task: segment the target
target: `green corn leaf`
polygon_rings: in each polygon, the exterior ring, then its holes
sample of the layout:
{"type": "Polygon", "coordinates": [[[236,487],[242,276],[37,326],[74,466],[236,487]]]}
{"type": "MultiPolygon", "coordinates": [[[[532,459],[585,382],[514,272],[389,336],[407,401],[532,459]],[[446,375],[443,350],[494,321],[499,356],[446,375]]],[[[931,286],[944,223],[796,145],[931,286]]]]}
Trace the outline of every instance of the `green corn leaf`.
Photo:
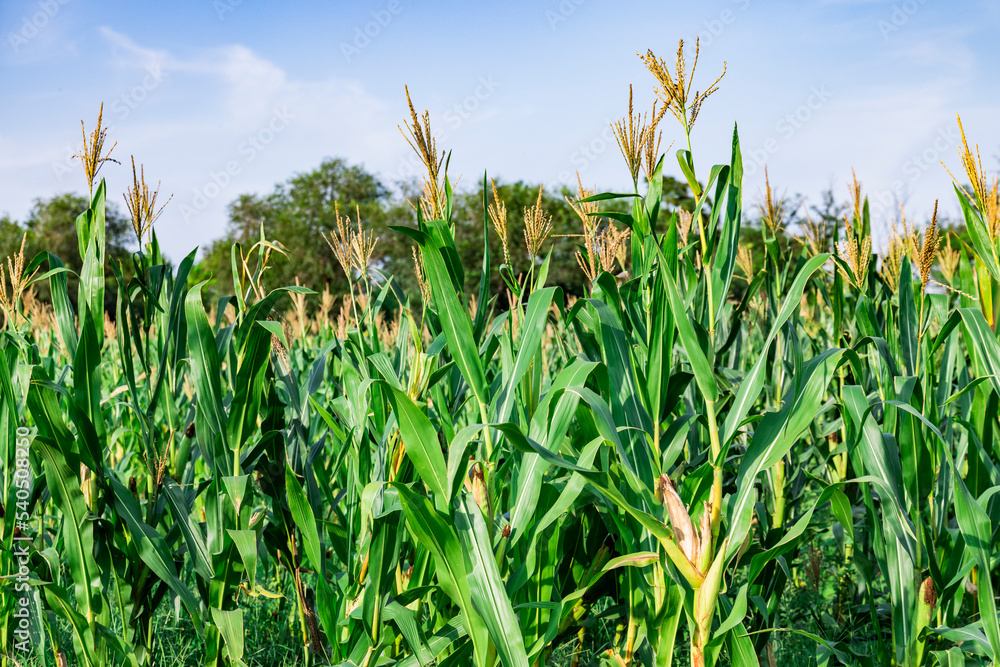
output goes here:
{"type": "Polygon", "coordinates": [[[115,479],[111,477],[110,482],[112,487],[117,513],[128,527],[141,559],[160,580],[164,582],[179,598],[195,622],[199,621],[200,613],[198,600],[186,585],[179,579],[174,560],[163,536],[143,521],[139,507],[128,490],[115,479]]]}
{"type": "Polygon", "coordinates": [[[537,290],[530,295],[522,329],[522,336],[513,370],[498,398],[498,406],[495,421],[508,421],[513,408],[517,387],[540,347],[545,326],[545,321],[553,298],[557,296],[561,301],[562,293],[559,287],[550,287],[537,290]]]}
{"type": "Polygon", "coordinates": [[[97,451],[103,451],[106,438],[104,416],[100,407],[101,395],[101,351],[95,331],[96,327],[89,310],[85,315],[85,320],[74,362],[73,374],[74,400],[78,408],[89,420],[101,444],[97,451]]]}
{"type": "Polygon", "coordinates": [[[211,612],[212,619],[225,641],[230,661],[236,664],[242,664],[242,658],[244,654],[244,625],[242,609],[228,610],[222,610],[212,607],[211,612]]]}
{"type": "Polygon", "coordinates": [[[95,641],[94,632],[86,618],[77,611],[69,601],[69,597],[66,591],[54,583],[49,583],[43,589],[46,600],[51,608],[55,610],[56,614],[67,620],[72,628],[77,645],[82,649],[84,664],[88,666],[101,667],[101,662],[98,658],[95,649],[95,641]]]}
{"type": "MultiPolygon", "coordinates": [[[[382,518],[374,522],[368,554],[368,579],[363,596],[362,609],[362,619],[369,636],[375,646],[380,641],[384,598],[392,581],[392,574],[394,570],[394,558],[397,554],[395,548],[395,532],[390,530],[388,519],[382,518]]],[[[393,521],[392,528],[396,525],[393,521]]]]}
{"type": "Polygon", "coordinates": [[[726,205],[724,221],[721,228],[717,252],[713,260],[711,278],[713,282],[714,307],[717,320],[721,318],[722,309],[726,302],[735,268],[740,236],[743,168],[738,133],[738,129],[734,125],[731,166],[728,172],[728,177],[724,183],[726,192],[726,205]]]}
{"type": "Polygon", "coordinates": [[[963,308],[959,310],[966,333],[972,345],[974,354],[973,358],[981,365],[985,376],[989,377],[995,391],[1000,392],[1000,345],[981,311],[973,308],[963,308]]]}
{"type": "Polygon", "coordinates": [[[1000,259],[990,233],[981,215],[973,206],[963,188],[955,184],[954,189],[961,206],[968,231],[976,254],[995,281],[1000,282],[1000,259]]]}
{"type": "Polygon", "coordinates": [[[965,657],[961,650],[955,646],[945,651],[932,651],[931,654],[935,659],[940,667],[965,667],[966,662],[965,657]]]}
{"type": "Polygon", "coordinates": [[[697,384],[705,401],[714,403],[718,401],[719,393],[712,366],[709,363],[691,323],[691,319],[678,293],[674,280],[666,266],[666,261],[661,252],[660,259],[660,270],[667,292],[668,302],[679,333],[680,340],[692,369],[697,384]]]}
{"type": "MultiPolygon", "coordinates": [[[[565,435],[575,414],[580,396],[574,392],[562,392],[570,386],[583,386],[587,378],[599,367],[596,363],[576,360],[556,377],[549,390],[542,399],[532,419],[529,432],[529,437],[542,443],[545,448],[552,449],[565,435]]],[[[517,500],[510,514],[510,547],[517,544],[525,533],[537,506],[543,475],[549,463],[533,452],[525,452],[521,461],[516,482],[517,500]]],[[[536,525],[535,530],[541,530],[536,525]]]]}
{"type": "Polygon", "coordinates": [[[198,412],[203,416],[214,434],[225,436],[227,432],[226,421],[221,384],[222,371],[217,346],[201,300],[201,290],[206,282],[201,282],[190,289],[185,301],[185,308],[188,332],[188,350],[191,357],[192,374],[197,393],[196,403],[198,412]]]}
{"type": "Polygon", "coordinates": [[[998,622],[996,604],[990,575],[992,558],[991,523],[989,517],[969,491],[961,477],[956,473],[953,478],[956,518],[976,566],[981,575],[977,580],[978,590],[978,599],[983,628],[993,656],[1000,655],[1000,626],[998,622]]]}
{"type": "Polygon", "coordinates": [[[249,580],[251,589],[256,591],[256,575],[258,555],[257,552],[257,533],[253,530],[239,530],[227,529],[227,532],[237,549],[244,564],[246,574],[249,580]]]}
{"type": "Polygon", "coordinates": [[[448,343],[448,348],[463,376],[481,405],[489,405],[489,399],[483,367],[476,347],[472,324],[468,312],[460,301],[440,250],[429,244],[424,244],[422,254],[424,266],[444,333],[448,343]]]}
{"type": "Polygon", "coordinates": [[[992,661],[995,654],[982,628],[982,623],[978,621],[959,628],[953,628],[945,626],[932,629],[928,629],[930,633],[936,635],[960,645],[963,652],[986,657],[992,661]]]}
{"type": "Polygon", "coordinates": [[[455,526],[469,565],[471,600],[476,610],[483,619],[503,665],[511,667],[528,667],[528,660],[520,627],[502,582],[490,542],[489,533],[483,517],[471,494],[462,494],[456,499],[455,526]]]}
{"type": "Polygon", "coordinates": [[[824,352],[808,362],[802,369],[802,375],[789,390],[779,411],[767,413],[758,425],[742,462],[737,479],[737,493],[727,511],[731,527],[730,532],[727,559],[740,548],[749,531],[755,494],[756,479],[759,474],[771,467],[785,456],[813,419],[817,411],[845,351],[840,348],[824,352]]]}
{"type": "Polygon", "coordinates": [[[423,642],[420,636],[420,630],[414,612],[395,601],[385,605],[384,616],[386,620],[395,623],[409,646],[416,663],[422,667],[432,665],[434,661],[434,656],[427,644],[423,642]]]}
{"type": "Polygon", "coordinates": [[[304,491],[289,463],[286,463],[285,472],[285,484],[288,496],[288,503],[293,518],[303,537],[306,554],[313,566],[321,574],[323,563],[320,539],[314,514],[304,491]]]}
{"type": "MultiPolygon", "coordinates": [[[[911,520],[902,508],[906,507],[903,487],[901,466],[898,450],[887,442],[871,414],[874,406],[870,406],[863,390],[858,385],[845,385],[841,391],[846,411],[857,432],[857,445],[865,472],[874,478],[884,506],[888,503],[889,511],[883,511],[883,518],[898,540],[913,558],[915,530],[911,520]]],[[[911,409],[908,405],[899,403],[894,405],[911,409]]]]}
{"type": "Polygon", "coordinates": [[[337,632],[335,620],[326,610],[326,601],[331,600],[334,595],[324,573],[323,552],[314,512],[304,491],[289,463],[286,460],[285,473],[285,484],[288,505],[293,518],[302,535],[306,554],[316,573],[318,586],[318,599],[324,601],[320,606],[320,611],[317,615],[328,637],[335,637],[337,632]]]}
{"type": "Polygon", "coordinates": [[[485,171],[482,183],[483,229],[483,237],[485,241],[483,245],[483,255],[478,297],[478,304],[482,304],[477,310],[473,328],[476,341],[480,341],[487,322],[487,314],[490,309],[485,306],[489,301],[489,297],[491,270],[491,256],[489,239],[490,231],[490,224],[488,212],[488,202],[487,175],[485,171]]]}
{"type": "Polygon", "coordinates": [[[100,577],[100,571],[94,557],[94,525],[80,487],[79,473],[71,469],[62,452],[39,436],[31,444],[44,460],[46,484],[55,504],[63,514],[62,536],[66,551],[66,558],[73,582],[77,605],[85,617],[92,618],[105,613],[107,604],[101,592],[103,588],[100,577]]]}
{"type": "MultiPolygon", "coordinates": [[[[49,276],[49,287],[60,337],[66,347],[70,357],[75,357],[78,340],[78,334],[76,325],[74,321],[75,317],[68,291],[68,280],[65,272],[55,272],[49,276]]],[[[51,272],[65,267],[63,263],[58,257],[49,253],[45,253],[51,272]]]]}
{"type": "MultiPolygon", "coordinates": [[[[415,649],[414,654],[399,662],[398,667],[421,667],[432,664],[433,659],[440,656],[448,648],[461,639],[467,636],[465,628],[459,617],[455,617],[446,624],[426,641],[427,652],[432,656],[431,660],[426,660],[426,656],[421,652],[415,649]]],[[[465,653],[462,651],[457,651],[456,654],[465,653]]]]}
{"type": "MultiPolygon", "coordinates": [[[[701,187],[696,178],[694,172],[693,162],[691,152],[685,149],[678,149],[676,153],[677,161],[688,184],[695,197],[700,197],[702,192],[701,187]]],[[[711,186],[709,185],[706,190],[711,186]]]]}
{"type": "Polygon", "coordinates": [[[436,508],[443,509],[447,508],[451,497],[451,489],[449,483],[449,471],[437,437],[437,433],[430,421],[404,392],[384,384],[390,391],[390,397],[406,450],[407,454],[421,478],[428,486],[434,495],[436,508]]]}
{"type": "Polygon", "coordinates": [[[207,579],[211,579],[214,571],[211,558],[199,527],[191,518],[189,509],[183,492],[174,480],[167,478],[164,482],[164,490],[166,501],[174,517],[175,524],[179,527],[192,558],[194,567],[197,572],[207,579]]]}
{"type": "Polygon", "coordinates": [[[802,294],[808,281],[814,272],[818,269],[830,258],[830,254],[820,254],[809,260],[801,269],[790,287],[764,344],[756,361],[741,383],[737,394],[729,408],[723,427],[722,442],[729,442],[757,399],[763,386],[765,378],[767,351],[783,325],[791,316],[799,306],[802,294]]]}
{"type": "MultiPolygon", "coordinates": [[[[250,435],[254,432],[258,413],[260,408],[271,347],[272,332],[266,327],[260,326],[251,329],[238,356],[239,360],[237,371],[232,386],[233,396],[230,403],[227,425],[229,446],[236,452],[241,451],[250,435]]],[[[234,470],[234,474],[240,471],[234,470]]]]}
{"type": "Polygon", "coordinates": [[[899,293],[899,341],[905,367],[908,375],[916,375],[917,349],[917,331],[919,327],[916,305],[914,301],[912,275],[909,258],[903,257],[898,289],[899,293]]]}
{"type": "Polygon", "coordinates": [[[488,631],[483,619],[473,604],[465,555],[454,527],[446,517],[434,509],[428,499],[415,493],[404,485],[393,483],[393,487],[397,489],[408,527],[414,537],[433,554],[438,582],[441,588],[460,608],[464,625],[472,641],[477,667],[487,667],[488,641],[488,631]]]}

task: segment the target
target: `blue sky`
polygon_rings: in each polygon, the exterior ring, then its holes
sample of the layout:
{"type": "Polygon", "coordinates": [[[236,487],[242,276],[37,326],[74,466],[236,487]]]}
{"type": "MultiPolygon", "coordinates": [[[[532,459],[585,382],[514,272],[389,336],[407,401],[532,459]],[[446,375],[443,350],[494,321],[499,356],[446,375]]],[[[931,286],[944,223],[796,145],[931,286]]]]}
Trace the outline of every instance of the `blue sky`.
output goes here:
{"type": "MultiPolygon", "coordinates": [[[[1000,147],[997,27],[1000,23],[1000,3],[929,0],[792,2],[741,0],[694,2],[615,2],[588,0],[489,3],[400,0],[266,3],[252,0],[179,0],[161,3],[66,0],[1,0],[0,13],[0,212],[23,220],[35,198],[86,188],[79,162],[67,160],[80,143],[80,119],[92,127],[101,101],[122,166],[110,164],[102,171],[117,202],[129,181],[129,155],[145,165],[147,180],[162,181],[162,196],[175,195],[156,226],[167,253],[176,259],[224,233],[227,204],[243,192],[269,193],[275,184],[334,155],[362,165],[390,182],[414,173],[409,149],[396,127],[407,115],[403,86],[408,84],[416,106],[429,109],[440,147],[452,149],[451,175],[470,185],[485,171],[502,180],[527,180],[555,188],[576,179],[611,190],[627,186],[629,178],[607,124],[625,114],[630,82],[640,109],[653,104],[653,80],[635,54],[649,50],[671,60],[679,38],[702,46],[695,87],[704,87],[729,63],[719,91],[705,105],[692,137],[698,171],[728,160],[733,124],[738,122],[746,169],[747,206],[757,199],[767,163],[773,186],[814,201],[829,184],[845,200],[852,167],[872,199],[877,225],[884,225],[901,197],[911,218],[927,217],[937,197],[945,214],[957,216],[957,203],[940,159],[956,171],[958,142],[955,114],[960,113],[970,140],[980,145],[986,169],[996,171],[1000,147]]],[[[664,144],[684,139],[679,127],[669,117],[663,122],[664,144]]],[[[678,172],[670,156],[667,171],[678,172]]]]}

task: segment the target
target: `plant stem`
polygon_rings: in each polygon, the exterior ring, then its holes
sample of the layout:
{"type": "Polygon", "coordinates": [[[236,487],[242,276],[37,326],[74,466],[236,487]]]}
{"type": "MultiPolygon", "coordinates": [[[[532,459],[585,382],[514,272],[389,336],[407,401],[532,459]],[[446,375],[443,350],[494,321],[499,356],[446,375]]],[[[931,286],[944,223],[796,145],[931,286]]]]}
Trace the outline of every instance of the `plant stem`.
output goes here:
{"type": "Polygon", "coordinates": [[[773,469],[772,479],[774,496],[775,496],[774,513],[772,517],[772,528],[781,528],[784,522],[786,499],[784,491],[785,481],[785,463],[783,460],[776,463],[773,469]]]}
{"type": "Polygon", "coordinates": [[[626,635],[626,639],[624,655],[624,660],[626,665],[631,665],[633,660],[634,646],[637,634],[639,622],[637,619],[638,612],[637,607],[637,590],[638,582],[635,580],[637,575],[634,568],[629,568],[628,574],[629,594],[629,617],[626,635]]]}
{"type": "Polygon", "coordinates": [[[713,484],[710,498],[713,544],[718,536],[721,514],[722,496],[722,467],[719,463],[721,448],[715,405],[715,401],[706,401],[706,413],[709,429],[711,452],[711,463],[713,470],[713,484]]]}

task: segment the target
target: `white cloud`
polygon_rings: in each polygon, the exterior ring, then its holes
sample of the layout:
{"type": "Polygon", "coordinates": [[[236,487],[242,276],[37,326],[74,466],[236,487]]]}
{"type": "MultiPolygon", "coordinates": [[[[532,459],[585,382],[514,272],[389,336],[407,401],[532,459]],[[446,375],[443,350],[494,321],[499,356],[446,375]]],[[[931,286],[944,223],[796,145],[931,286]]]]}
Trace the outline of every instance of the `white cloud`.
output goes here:
{"type": "MultiPolygon", "coordinates": [[[[98,29],[108,48],[109,61],[91,75],[107,90],[107,80],[126,82],[99,94],[105,99],[105,123],[111,125],[110,140],[119,142],[114,154],[124,166],[107,165],[104,171],[111,194],[124,191],[130,153],[146,165],[147,178],[162,181],[163,195],[175,194],[156,227],[168,255],[178,260],[196,244],[204,245],[223,233],[228,203],[245,192],[267,192],[297,171],[314,167],[325,156],[364,156],[368,169],[391,170],[405,146],[397,135],[395,116],[358,81],[333,77],[317,81],[293,80],[279,67],[243,45],[228,45],[180,53],[146,47],[110,27],[98,29]],[[238,173],[221,176],[235,162],[238,173]]],[[[79,162],[66,160],[79,140],[79,128],[70,126],[46,136],[0,135],[0,191],[15,217],[23,218],[35,196],[47,196],[80,186],[79,162]]],[[[70,96],[76,114],[83,115],[91,125],[90,94],[70,96]]]]}
{"type": "Polygon", "coordinates": [[[899,44],[887,52],[889,58],[908,67],[920,67],[947,72],[950,77],[964,78],[970,74],[976,65],[976,57],[966,43],[969,34],[969,30],[952,28],[915,31],[904,40],[892,44],[899,44]]]}
{"type": "MultiPolygon", "coordinates": [[[[314,168],[325,156],[342,156],[392,181],[410,161],[410,150],[395,128],[406,115],[401,82],[409,81],[420,111],[428,106],[441,147],[454,152],[450,173],[472,188],[484,170],[503,179],[526,179],[557,188],[564,172],[570,185],[578,168],[585,183],[611,189],[628,185],[616,146],[604,137],[608,121],[620,116],[629,81],[651,101],[647,75],[630,53],[626,66],[611,65],[619,48],[610,45],[596,48],[567,30],[560,47],[532,57],[542,68],[526,68],[503,39],[480,39],[444,78],[427,66],[427,54],[409,57],[406,33],[345,67],[337,49],[283,47],[280,65],[247,43],[208,46],[152,46],[115,26],[70,35],[88,49],[71,77],[51,64],[24,73],[26,85],[14,85],[2,93],[11,118],[0,132],[0,203],[22,219],[34,198],[81,187],[78,163],[60,181],[51,168],[79,143],[79,117],[90,123],[101,99],[123,163],[134,153],[152,180],[163,180],[163,195],[175,194],[157,228],[173,259],[223,233],[228,203],[244,192],[266,193],[298,171],[314,168]],[[585,89],[557,63],[593,59],[597,88],[585,89]],[[477,95],[481,74],[502,84],[485,98],[468,103],[477,108],[468,118],[453,111],[477,95]],[[303,58],[332,57],[323,67],[348,74],[307,78],[297,73],[312,68],[303,58]],[[181,212],[207,190],[215,195],[187,222],[181,212]],[[277,110],[290,117],[279,133],[269,127],[277,110]],[[163,81],[144,91],[144,79],[158,67],[163,81]],[[222,175],[234,161],[239,174],[222,175]]],[[[730,58],[730,72],[700,117],[694,140],[699,173],[729,158],[733,121],[738,121],[746,165],[771,137],[779,140],[776,151],[764,152],[774,185],[815,198],[832,180],[840,199],[853,166],[871,194],[881,193],[901,176],[910,193],[914,215],[930,211],[935,197],[952,200],[949,178],[936,162],[913,181],[906,161],[934,146],[935,133],[960,111],[971,139],[979,142],[988,161],[1000,135],[991,121],[1000,103],[983,49],[964,19],[938,20],[930,4],[886,40],[879,39],[873,16],[887,13],[891,3],[824,11],[824,22],[751,4],[761,13],[749,13],[701,54],[706,63],[730,58]],[[812,84],[829,86],[834,96],[790,137],[776,124],[808,100],[812,84]],[[774,33],[790,38],[760,40],[774,33]]],[[[117,199],[131,175],[127,168],[109,165],[104,172],[117,199]]],[[[747,210],[751,210],[764,170],[746,176],[747,210]]],[[[683,138],[675,124],[664,123],[665,143],[683,138]]],[[[663,38],[659,33],[637,40],[636,50],[663,38]]],[[[675,146],[667,160],[668,170],[676,173],[675,146]]],[[[954,159],[951,146],[942,157],[954,159]]]]}

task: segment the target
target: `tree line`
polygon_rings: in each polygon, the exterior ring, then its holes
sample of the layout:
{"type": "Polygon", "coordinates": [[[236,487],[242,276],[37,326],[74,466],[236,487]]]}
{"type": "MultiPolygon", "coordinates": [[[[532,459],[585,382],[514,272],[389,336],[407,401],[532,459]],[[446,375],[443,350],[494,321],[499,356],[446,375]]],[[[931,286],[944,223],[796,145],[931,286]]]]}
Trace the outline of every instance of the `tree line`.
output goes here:
{"type": "MultiPolygon", "coordinates": [[[[266,194],[243,194],[229,204],[226,234],[205,247],[190,280],[211,280],[205,291],[214,297],[233,293],[232,248],[236,242],[246,251],[260,238],[261,226],[282,245],[283,253],[274,253],[264,282],[270,287],[299,283],[319,292],[326,288],[334,295],[346,293],[347,281],[327,240],[337,229],[338,219],[356,229],[358,224],[377,238],[370,269],[377,283],[392,278],[403,293],[419,301],[420,291],[414,268],[413,241],[391,228],[416,225],[414,203],[420,191],[414,184],[400,184],[394,189],[360,165],[330,157],[314,169],[294,175],[266,194]]],[[[570,203],[579,197],[580,191],[563,186],[556,191],[523,181],[484,183],[480,180],[457,191],[454,198],[455,237],[463,266],[481,265],[484,233],[488,233],[492,264],[492,294],[505,301],[506,295],[500,265],[507,262],[506,271],[519,275],[548,258],[548,284],[561,286],[567,294],[582,295],[588,279],[575,258],[583,243],[581,218],[570,203]],[[551,232],[538,257],[530,257],[526,246],[524,213],[538,202],[551,221],[551,232]],[[493,192],[507,210],[506,251],[501,237],[484,216],[484,185],[489,203],[495,203],[493,192]]],[[[61,258],[72,271],[79,272],[75,218],[89,204],[83,195],[67,193],[36,201],[27,218],[19,223],[8,216],[0,217],[0,258],[16,254],[25,235],[25,256],[29,260],[43,249],[61,258]]],[[[772,232],[782,246],[801,241],[800,234],[812,224],[821,229],[822,242],[828,249],[845,208],[830,188],[808,214],[800,199],[779,198],[782,218],[772,232]]],[[[128,268],[136,243],[128,220],[118,207],[108,204],[106,234],[109,257],[128,268]]],[[[767,223],[767,210],[757,210],[752,200],[744,203],[744,224],[741,241],[753,261],[761,261],[764,251],[761,230],[767,223]]],[[[688,184],[666,175],[663,185],[664,217],[694,207],[688,184]]],[[[107,275],[106,309],[113,314],[116,296],[114,275],[107,275]]],[[[479,275],[466,275],[470,290],[479,283],[479,275]]],[[[47,284],[37,285],[39,298],[47,299],[47,284]]],[[[75,298],[76,278],[70,275],[70,295],[75,298]]],[[[598,224],[614,224],[604,217],[598,224]]],[[[613,211],[602,205],[602,212],[613,211]]]]}

